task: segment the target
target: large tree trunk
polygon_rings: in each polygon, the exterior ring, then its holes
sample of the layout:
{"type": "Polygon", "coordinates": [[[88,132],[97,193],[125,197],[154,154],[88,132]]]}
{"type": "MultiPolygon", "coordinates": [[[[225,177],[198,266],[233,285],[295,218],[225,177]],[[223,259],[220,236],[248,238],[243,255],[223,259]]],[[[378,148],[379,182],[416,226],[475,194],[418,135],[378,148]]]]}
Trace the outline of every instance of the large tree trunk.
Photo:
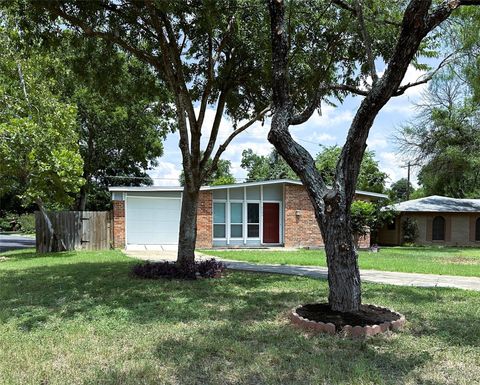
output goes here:
{"type": "Polygon", "coordinates": [[[190,191],[185,187],[182,200],[181,217],[179,233],[178,251],[177,258],[177,266],[182,271],[186,278],[195,279],[195,251],[197,227],[197,211],[199,196],[199,190],[190,191]]]}
{"type": "Polygon", "coordinates": [[[328,300],[330,305],[333,310],[345,312],[358,310],[361,303],[361,285],[360,274],[358,266],[358,256],[351,230],[349,212],[341,205],[333,208],[328,204],[326,204],[325,220],[323,226],[323,232],[328,270],[329,294],[328,300]]]}
{"type": "Polygon", "coordinates": [[[80,189],[79,194],[76,201],[75,207],[77,211],[85,211],[87,200],[88,193],[87,190],[87,181],[80,189]]]}

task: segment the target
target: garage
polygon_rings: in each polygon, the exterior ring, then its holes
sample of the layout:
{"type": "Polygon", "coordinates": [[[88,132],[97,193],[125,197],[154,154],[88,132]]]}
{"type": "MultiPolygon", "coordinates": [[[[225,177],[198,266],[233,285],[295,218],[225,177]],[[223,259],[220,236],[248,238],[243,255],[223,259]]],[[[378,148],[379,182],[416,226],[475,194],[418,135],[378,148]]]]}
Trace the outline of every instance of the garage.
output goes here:
{"type": "Polygon", "coordinates": [[[179,194],[174,197],[130,196],[129,194],[126,198],[125,212],[126,232],[126,245],[177,245],[180,219],[181,205],[181,198],[179,194]]]}

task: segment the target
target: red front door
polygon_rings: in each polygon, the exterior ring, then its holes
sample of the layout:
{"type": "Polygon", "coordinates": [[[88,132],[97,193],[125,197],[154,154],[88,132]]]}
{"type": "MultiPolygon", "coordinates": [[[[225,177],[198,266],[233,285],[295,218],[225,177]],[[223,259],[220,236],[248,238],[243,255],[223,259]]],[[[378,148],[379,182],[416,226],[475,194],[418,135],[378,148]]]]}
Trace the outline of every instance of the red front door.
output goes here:
{"type": "Polygon", "coordinates": [[[279,203],[263,203],[263,243],[280,243],[279,234],[279,203]]]}

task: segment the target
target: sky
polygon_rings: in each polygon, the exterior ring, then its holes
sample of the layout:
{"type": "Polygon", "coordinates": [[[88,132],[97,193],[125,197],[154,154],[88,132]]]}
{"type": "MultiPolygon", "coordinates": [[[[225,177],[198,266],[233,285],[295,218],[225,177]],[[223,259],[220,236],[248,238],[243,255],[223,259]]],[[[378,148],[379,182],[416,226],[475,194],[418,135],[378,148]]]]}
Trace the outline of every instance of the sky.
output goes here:
{"type": "MultiPolygon", "coordinates": [[[[407,159],[400,153],[394,142],[393,137],[402,125],[415,117],[416,113],[415,103],[419,102],[427,85],[423,84],[409,89],[403,95],[391,99],[378,115],[371,130],[367,143],[369,150],[374,150],[381,170],[389,174],[388,185],[407,175],[407,170],[405,166],[407,159]]],[[[322,105],[322,116],[315,112],[305,124],[289,128],[293,137],[314,156],[321,150],[320,146],[343,145],[348,129],[357,109],[363,97],[349,97],[337,107],[322,105]]],[[[268,118],[264,123],[258,122],[236,137],[230,144],[222,155],[222,159],[231,160],[233,176],[241,183],[248,173],[240,167],[242,150],[250,148],[258,155],[268,155],[273,148],[267,140],[267,136],[270,126],[270,122],[268,118]]],[[[164,155],[158,159],[158,166],[148,172],[154,181],[154,185],[179,185],[178,180],[182,167],[181,153],[178,144],[178,133],[168,134],[164,144],[164,155]]],[[[216,147],[225,140],[232,130],[232,123],[226,117],[222,120],[216,147]]],[[[204,149],[209,136],[209,130],[213,122],[214,110],[209,108],[206,114],[204,130],[202,136],[202,147],[204,149]]],[[[414,82],[425,74],[410,66],[402,84],[414,82]]],[[[411,180],[416,184],[414,171],[411,180]]]]}

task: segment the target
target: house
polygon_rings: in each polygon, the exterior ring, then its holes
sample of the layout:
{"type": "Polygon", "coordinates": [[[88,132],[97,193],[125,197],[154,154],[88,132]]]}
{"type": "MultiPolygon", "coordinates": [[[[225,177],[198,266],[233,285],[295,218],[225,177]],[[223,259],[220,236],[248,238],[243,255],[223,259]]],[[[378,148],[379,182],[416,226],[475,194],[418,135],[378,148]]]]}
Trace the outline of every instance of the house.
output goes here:
{"type": "Polygon", "coordinates": [[[414,219],[418,228],[418,236],[416,243],[424,245],[467,246],[480,246],[480,199],[458,199],[440,196],[431,196],[423,198],[412,200],[389,206],[385,209],[393,209],[397,214],[394,222],[382,228],[378,233],[379,243],[385,245],[399,245],[403,243],[403,232],[402,225],[406,218],[414,219]]]}
{"type": "MultiPolygon", "coordinates": [[[[324,245],[315,217],[313,207],[300,180],[282,180],[243,183],[217,186],[206,186],[201,188],[197,213],[197,248],[226,247],[260,247],[265,246],[306,247],[319,247],[324,245]]],[[[172,247],[177,247],[182,195],[183,187],[149,186],[147,187],[111,187],[114,223],[114,246],[131,248],[144,247],[148,249],[172,247]]],[[[357,190],[355,198],[368,201],[385,199],[386,195],[357,190]]],[[[360,246],[369,247],[370,239],[368,235],[360,240],[360,246]]]]}

